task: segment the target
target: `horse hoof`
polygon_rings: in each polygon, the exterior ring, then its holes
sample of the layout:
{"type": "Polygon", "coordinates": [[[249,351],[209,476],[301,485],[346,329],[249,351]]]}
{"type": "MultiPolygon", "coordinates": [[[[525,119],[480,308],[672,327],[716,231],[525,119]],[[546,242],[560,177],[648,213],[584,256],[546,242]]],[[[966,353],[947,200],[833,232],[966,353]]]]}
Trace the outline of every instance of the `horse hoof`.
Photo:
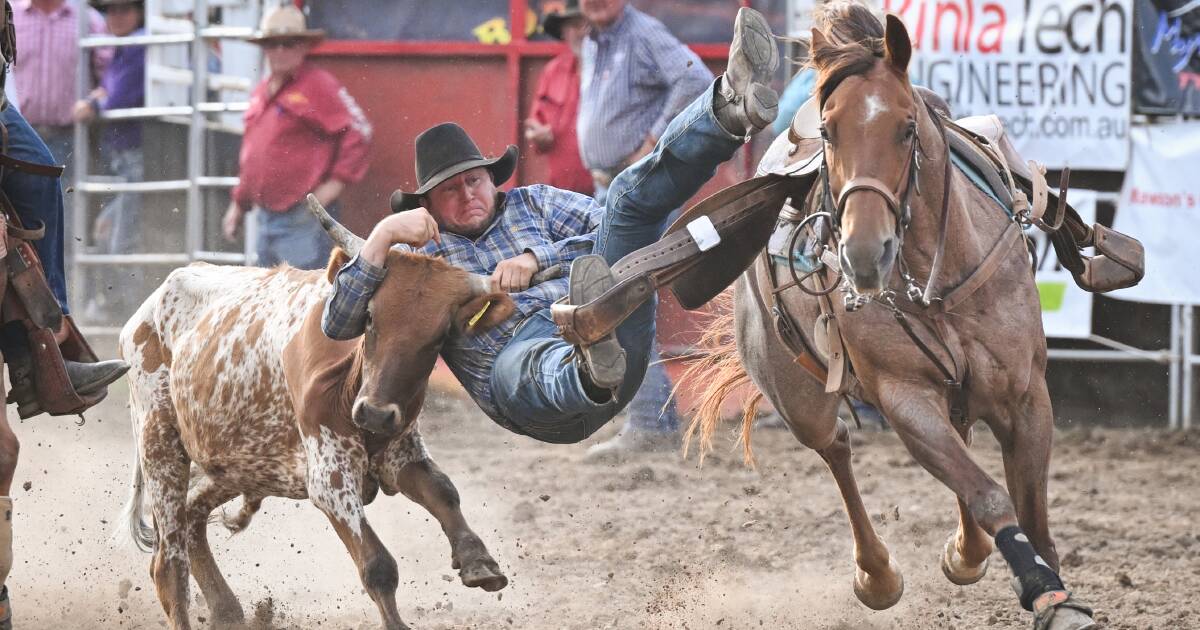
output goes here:
{"type": "Polygon", "coordinates": [[[459,571],[460,578],[465,586],[473,588],[477,587],[489,592],[499,591],[507,586],[508,580],[506,576],[501,573],[497,565],[491,561],[479,561],[468,565],[459,571]]]}
{"type": "Polygon", "coordinates": [[[1093,620],[1091,608],[1065,591],[1056,591],[1043,594],[1034,603],[1033,608],[1035,613],[1034,630],[1093,630],[1100,627],[1093,620]]]}
{"type": "Polygon", "coordinates": [[[989,560],[985,559],[980,565],[973,567],[967,564],[965,560],[959,553],[956,547],[956,534],[951,534],[945,545],[941,563],[942,571],[949,581],[960,586],[965,586],[977,583],[986,575],[989,560]]]}
{"type": "Polygon", "coordinates": [[[879,576],[873,576],[860,568],[856,569],[854,584],[854,592],[857,598],[866,606],[874,610],[884,610],[893,606],[901,600],[904,590],[904,581],[899,567],[894,559],[889,559],[888,570],[879,576]]]}

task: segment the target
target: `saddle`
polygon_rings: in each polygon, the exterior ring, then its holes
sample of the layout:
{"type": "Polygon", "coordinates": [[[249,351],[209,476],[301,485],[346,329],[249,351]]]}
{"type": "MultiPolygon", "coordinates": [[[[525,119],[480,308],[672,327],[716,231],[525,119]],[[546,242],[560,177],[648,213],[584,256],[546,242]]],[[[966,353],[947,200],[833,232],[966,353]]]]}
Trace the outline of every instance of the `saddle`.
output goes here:
{"type": "MultiPolygon", "coordinates": [[[[660,287],[668,284],[685,310],[699,309],[742,274],[781,229],[793,229],[804,217],[794,212],[780,220],[780,210],[789,202],[799,208],[812,190],[823,165],[823,143],[820,131],[820,107],[817,98],[811,98],[797,111],[787,132],[776,137],[759,163],[755,177],[714,194],[680,215],[659,241],[624,257],[613,269],[618,284],[600,297],[586,305],[556,305],[556,318],[565,339],[586,345],[602,339],[660,287]]],[[[1041,164],[1021,160],[995,115],[943,121],[953,154],[979,172],[995,197],[1011,209],[1019,223],[1038,227],[1050,235],[1058,257],[1080,287],[1091,292],[1105,292],[1136,285],[1144,275],[1144,250],[1138,240],[1098,224],[1087,226],[1065,199],[1070,169],[1064,169],[1058,194],[1049,191],[1041,164]],[[1095,246],[1096,256],[1085,256],[1080,249],[1095,246]]]]}

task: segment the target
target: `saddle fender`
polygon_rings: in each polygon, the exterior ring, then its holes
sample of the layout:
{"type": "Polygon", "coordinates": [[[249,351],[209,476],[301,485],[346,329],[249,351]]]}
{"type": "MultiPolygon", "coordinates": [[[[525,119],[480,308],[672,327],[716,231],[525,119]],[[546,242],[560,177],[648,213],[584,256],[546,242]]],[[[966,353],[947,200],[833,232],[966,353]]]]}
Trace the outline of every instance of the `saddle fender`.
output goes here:
{"type": "Polygon", "coordinates": [[[683,230],[693,221],[734,203],[749,203],[754,207],[748,210],[751,216],[733,229],[722,234],[720,243],[701,254],[697,263],[672,281],[671,290],[685,310],[694,310],[701,307],[725,289],[746,270],[767,244],[781,209],[788,199],[804,200],[816,181],[820,163],[820,142],[791,143],[790,132],[778,135],[760,162],[756,177],[721,190],[684,212],[666,231],[667,235],[683,230]]]}

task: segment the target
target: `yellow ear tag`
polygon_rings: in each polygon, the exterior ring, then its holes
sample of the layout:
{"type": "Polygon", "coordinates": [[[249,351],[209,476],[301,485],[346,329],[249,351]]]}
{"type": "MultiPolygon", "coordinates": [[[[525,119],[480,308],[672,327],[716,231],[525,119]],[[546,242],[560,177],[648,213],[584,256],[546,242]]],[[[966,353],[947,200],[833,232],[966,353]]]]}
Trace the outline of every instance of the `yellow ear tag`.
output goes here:
{"type": "Polygon", "coordinates": [[[492,303],[489,299],[478,312],[472,316],[468,323],[468,328],[473,328],[484,315],[487,311],[492,303]]]}

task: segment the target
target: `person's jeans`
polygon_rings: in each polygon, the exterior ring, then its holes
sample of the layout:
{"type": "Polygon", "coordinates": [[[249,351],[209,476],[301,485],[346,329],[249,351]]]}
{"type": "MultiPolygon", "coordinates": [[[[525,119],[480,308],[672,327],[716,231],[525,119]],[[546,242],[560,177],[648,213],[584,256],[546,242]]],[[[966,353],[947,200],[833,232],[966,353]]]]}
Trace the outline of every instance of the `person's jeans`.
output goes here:
{"type": "MultiPolygon", "coordinates": [[[[135,193],[123,192],[115,195],[104,207],[97,220],[97,244],[103,253],[116,254],[125,254],[139,251],[140,246],[142,195],[135,193]]],[[[109,158],[109,171],[126,183],[144,182],[144,158],[141,148],[111,152],[109,158]]]]}
{"type": "MultiPolygon", "coordinates": [[[[328,235],[302,201],[283,212],[275,212],[256,207],[257,234],[255,248],[257,259],[255,265],[262,267],[272,267],[284,262],[298,269],[310,270],[324,268],[328,263],[333,243],[328,235]]],[[[338,205],[334,203],[326,209],[335,220],[339,215],[338,205]]]]}
{"type": "MultiPolygon", "coordinates": [[[[656,299],[649,300],[617,327],[616,336],[626,353],[626,374],[614,400],[599,404],[592,401],[582,387],[570,344],[558,337],[547,308],[523,323],[497,358],[492,374],[492,388],[502,425],[539,440],[558,443],[570,443],[585,439],[615,416],[631,400],[642,384],[654,339],[656,299]]],[[[711,178],[719,164],[729,160],[744,139],[721,130],[711,110],[715,84],[672,120],[653,152],[618,175],[610,185],[595,250],[612,265],[629,253],[656,242],[663,234],[669,214],[692,196],[711,178]]]]}
{"type": "MultiPolygon", "coordinates": [[[[629,404],[629,420],[627,425],[630,430],[639,432],[674,433],[678,431],[680,423],[677,407],[671,396],[672,384],[664,365],[660,361],[657,340],[653,340],[648,356],[648,365],[643,383],[629,404]]],[[[609,187],[597,184],[594,196],[598,204],[605,205],[609,187]]],[[[666,220],[668,224],[678,216],[677,208],[669,213],[666,220]]]]}
{"type": "MultiPolygon", "coordinates": [[[[42,263],[49,286],[65,313],[69,313],[67,302],[63,240],[64,218],[64,201],[59,179],[4,169],[0,186],[9,198],[26,228],[34,228],[41,224],[45,226],[44,238],[32,242],[42,263]]],[[[7,130],[7,154],[13,158],[41,164],[55,165],[56,161],[46,145],[12,103],[0,115],[0,119],[7,130]]]]}

